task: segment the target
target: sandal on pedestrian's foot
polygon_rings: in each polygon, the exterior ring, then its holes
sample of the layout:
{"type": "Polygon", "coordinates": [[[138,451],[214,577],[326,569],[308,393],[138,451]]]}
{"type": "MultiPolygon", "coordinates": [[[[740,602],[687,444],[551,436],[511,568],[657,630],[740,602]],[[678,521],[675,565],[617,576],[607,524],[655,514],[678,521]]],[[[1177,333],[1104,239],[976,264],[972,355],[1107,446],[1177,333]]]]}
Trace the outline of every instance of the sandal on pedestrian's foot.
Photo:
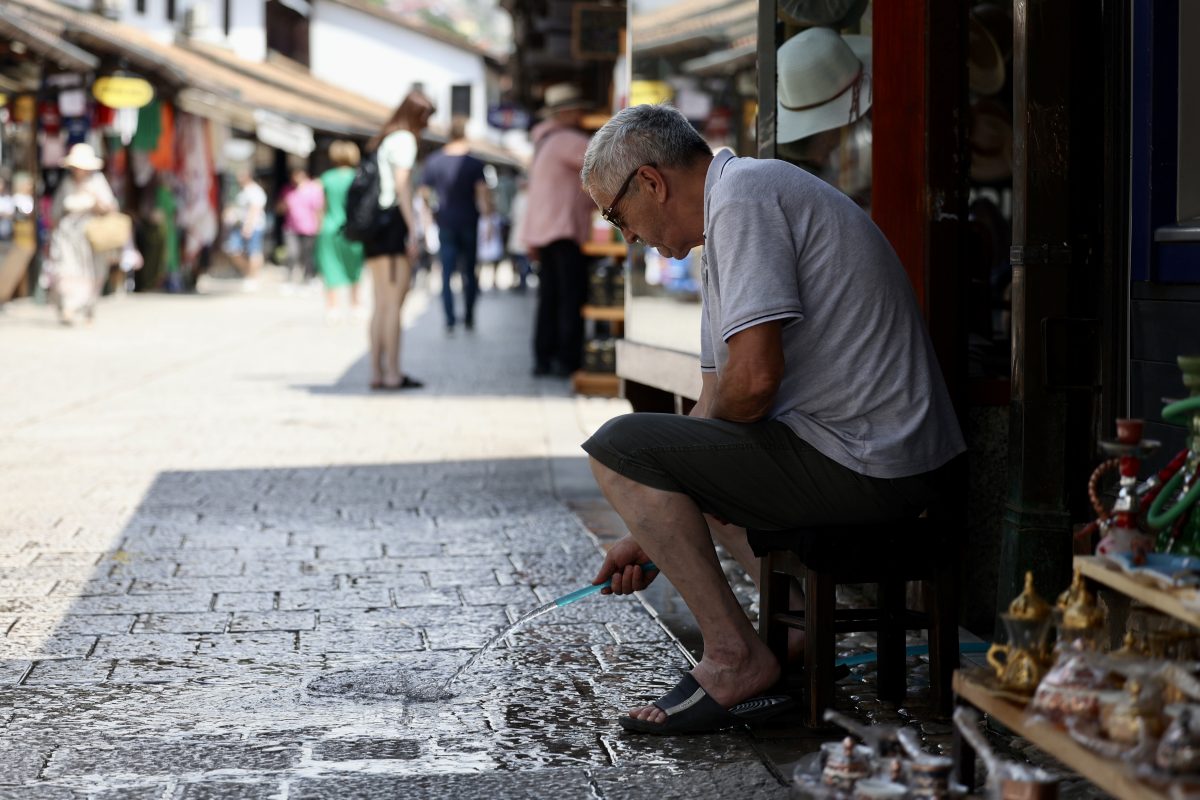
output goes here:
{"type": "Polygon", "coordinates": [[[762,696],[749,699],[726,709],[710,697],[691,674],[686,674],[672,690],[652,704],[667,713],[667,719],[660,723],[644,721],[628,716],[619,717],[619,724],[627,731],[657,735],[669,735],[711,733],[762,721],[789,709],[794,703],[791,697],[783,696],[762,696]]]}

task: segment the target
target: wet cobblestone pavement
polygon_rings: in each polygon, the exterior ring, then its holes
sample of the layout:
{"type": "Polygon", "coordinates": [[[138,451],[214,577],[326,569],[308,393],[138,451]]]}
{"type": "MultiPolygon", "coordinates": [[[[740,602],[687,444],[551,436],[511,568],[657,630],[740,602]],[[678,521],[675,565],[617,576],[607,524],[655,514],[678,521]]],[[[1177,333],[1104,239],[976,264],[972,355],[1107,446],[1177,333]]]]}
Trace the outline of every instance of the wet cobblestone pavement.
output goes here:
{"type": "MultiPolygon", "coordinates": [[[[486,292],[474,336],[444,337],[439,313],[417,293],[406,338],[407,369],[427,382],[428,390],[383,397],[367,392],[361,330],[320,325],[319,298],[233,294],[216,285],[209,297],[141,297],[103,304],[91,330],[59,330],[46,309],[21,304],[0,315],[0,372],[22,389],[0,408],[0,470],[5,476],[0,548],[0,798],[157,798],[552,798],[793,797],[789,776],[800,759],[836,733],[803,731],[789,717],[756,732],[664,739],[623,734],[615,720],[628,706],[663,694],[689,665],[687,631],[636,598],[595,597],[552,612],[515,631],[457,682],[444,702],[421,701],[491,637],[535,606],[587,584],[601,560],[601,546],[571,509],[598,497],[577,444],[597,425],[626,408],[622,402],[571,398],[562,383],[527,376],[532,297],[486,292]]],[[[837,705],[864,720],[914,725],[931,751],[948,749],[949,727],[931,718],[918,692],[899,709],[875,700],[871,670],[860,668],[839,686],[837,705]]],[[[749,614],[756,612],[746,576],[734,574],[749,614]]],[[[863,638],[843,641],[845,654],[870,646],[863,638]]],[[[913,659],[914,685],[927,667],[913,659]]]]}

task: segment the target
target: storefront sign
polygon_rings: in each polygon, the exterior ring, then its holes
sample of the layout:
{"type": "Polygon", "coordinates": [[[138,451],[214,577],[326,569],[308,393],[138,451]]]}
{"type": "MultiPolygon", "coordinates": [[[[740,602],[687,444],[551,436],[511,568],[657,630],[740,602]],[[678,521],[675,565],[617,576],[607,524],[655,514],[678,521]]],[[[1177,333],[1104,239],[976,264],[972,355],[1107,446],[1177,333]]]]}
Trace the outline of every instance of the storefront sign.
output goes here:
{"type": "Polygon", "coordinates": [[[639,80],[632,80],[630,87],[630,106],[653,104],[672,101],[674,97],[673,87],[665,81],[639,80]]]}
{"type": "Polygon", "coordinates": [[[154,98],[154,90],[150,83],[141,78],[126,76],[107,76],[96,79],[92,91],[94,97],[105,106],[116,109],[136,109],[146,105],[154,98]]]}
{"type": "Polygon", "coordinates": [[[256,110],[254,114],[257,138],[265,144],[291,154],[306,157],[316,148],[312,129],[302,124],[293,122],[281,116],[262,110],[256,110]]]}

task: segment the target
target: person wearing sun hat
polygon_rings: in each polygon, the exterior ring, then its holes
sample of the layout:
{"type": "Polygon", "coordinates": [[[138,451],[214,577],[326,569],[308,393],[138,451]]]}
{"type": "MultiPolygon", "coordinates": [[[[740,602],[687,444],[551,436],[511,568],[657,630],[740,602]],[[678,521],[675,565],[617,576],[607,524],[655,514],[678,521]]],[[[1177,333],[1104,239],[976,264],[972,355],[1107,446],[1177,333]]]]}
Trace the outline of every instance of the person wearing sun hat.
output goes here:
{"type": "MultiPolygon", "coordinates": [[[[782,667],[751,625],[723,572],[713,541],[720,542],[753,578],[760,572],[745,529],[782,530],[808,525],[870,523],[922,514],[944,498],[965,445],[921,312],[903,266],[884,235],[865,212],[839,190],[793,164],[773,159],[738,158],[726,149],[715,154],[682,114],[669,106],[643,105],[621,110],[594,135],[580,177],[602,216],[633,242],[642,241],[665,257],[680,258],[701,245],[700,395],[689,415],[637,413],[612,418],[583,443],[598,485],[631,533],[610,547],[592,583],[612,580],[610,594],[643,590],[661,571],[682,596],[703,636],[703,658],[676,687],[650,705],[638,704],[617,721],[628,731],[665,735],[706,732],[749,724],[787,707],[788,698],[770,694],[782,667]],[[652,560],[658,571],[642,570],[652,560]]],[[[828,106],[859,84],[859,113],[862,109],[862,59],[851,55],[820,95],[789,97],[793,113],[828,106]]],[[[854,120],[853,99],[839,111],[791,120],[801,132],[854,120]]],[[[792,639],[788,659],[803,658],[803,640],[792,639]]],[[[847,560],[854,557],[854,542],[846,542],[847,560]]],[[[803,601],[797,584],[792,603],[803,601]]]]}
{"type": "Polygon", "coordinates": [[[95,215],[117,210],[116,198],[102,172],[103,161],[89,144],[79,143],[72,146],[63,162],[64,172],[53,199],[50,216],[52,226],[48,270],[60,321],[70,325],[81,315],[90,320],[94,315],[96,301],[104,287],[112,260],[111,253],[95,253],[86,235],[86,225],[95,215]]]}
{"type": "Polygon", "coordinates": [[[580,128],[583,114],[589,105],[575,84],[561,83],[548,86],[544,93],[543,121],[533,128],[534,155],[529,170],[529,184],[523,233],[530,260],[538,263],[538,294],[534,341],[534,374],[568,376],[581,365],[584,327],[581,311],[587,294],[587,264],[580,247],[590,235],[593,207],[590,199],[580,188],[578,177],[590,137],[580,128]]]}

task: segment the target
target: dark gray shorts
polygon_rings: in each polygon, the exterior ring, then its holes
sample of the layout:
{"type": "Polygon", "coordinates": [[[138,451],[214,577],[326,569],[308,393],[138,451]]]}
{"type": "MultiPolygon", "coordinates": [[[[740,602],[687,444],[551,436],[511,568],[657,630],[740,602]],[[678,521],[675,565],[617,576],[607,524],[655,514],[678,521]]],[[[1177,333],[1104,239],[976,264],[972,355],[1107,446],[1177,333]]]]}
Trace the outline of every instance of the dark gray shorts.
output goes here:
{"type": "Polygon", "coordinates": [[[769,421],[746,424],[669,414],[635,413],[611,419],[581,446],[591,457],[625,477],[653,488],[687,494],[706,512],[746,528],[775,530],[805,525],[837,523],[848,524],[917,516],[937,500],[941,469],[920,475],[896,479],[873,478],[856,473],[821,454],[781,422],[769,421]]]}

